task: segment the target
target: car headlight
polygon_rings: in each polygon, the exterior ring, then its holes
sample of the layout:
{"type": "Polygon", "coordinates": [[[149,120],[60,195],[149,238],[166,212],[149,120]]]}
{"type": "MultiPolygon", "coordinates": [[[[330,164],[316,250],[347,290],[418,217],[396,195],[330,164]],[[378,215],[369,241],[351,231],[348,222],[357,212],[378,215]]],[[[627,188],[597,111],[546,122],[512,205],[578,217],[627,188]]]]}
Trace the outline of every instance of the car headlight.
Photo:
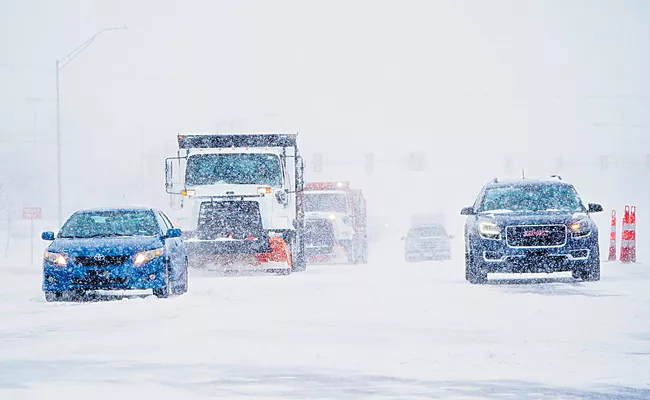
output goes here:
{"type": "Polygon", "coordinates": [[[159,248],[154,250],[144,251],[136,254],[134,258],[134,265],[139,266],[137,265],[142,265],[146,263],[163,255],[163,248],[159,248]]]}
{"type": "Polygon", "coordinates": [[[45,252],[44,257],[45,260],[58,266],[65,266],[67,265],[67,261],[66,257],[62,254],[53,252],[45,252]]]}
{"type": "Polygon", "coordinates": [[[492,239],[501,239],[501,230],[499,226],[495,223],[491,221],[483,220],[478,222],[478,230],[481,237],[492,239]]]}
{"type": "Polygon", "coordinates": [[[569,230],[574,238],[577,238],[587,236],[591,233],[591,226],[588,220],[581,220],[580,221],[576,221],[569,224],[569,230]]]}

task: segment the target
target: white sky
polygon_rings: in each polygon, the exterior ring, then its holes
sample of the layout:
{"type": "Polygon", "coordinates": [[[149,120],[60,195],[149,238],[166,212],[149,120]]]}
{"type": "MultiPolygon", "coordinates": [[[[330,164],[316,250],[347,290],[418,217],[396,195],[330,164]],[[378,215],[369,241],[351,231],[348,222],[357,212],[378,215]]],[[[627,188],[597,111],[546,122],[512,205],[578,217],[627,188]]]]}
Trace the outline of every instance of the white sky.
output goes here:
{"type": "MultiPolygon", "coordinates": [[[[123,194],[133,202],[164,202],[163,158],[173,152],[177,131],[262,131],[283,130],[300,131],[304,154],[323,152],[326,160],[357,161],[358,167],[332,165],[322,178],[355,179],[377,197],[390,181],[412,189],[423,177],[382,166],[381,176],[367,179],[359,172],[365,152],[374,151],[380,159],[399,159],[412,150],[426,151],[432,166],[428,180],[457,183],[464,196],[476,193],[479,184],[503,169],[503,155],[510,154],[525,160],[546,152],[554,155],[579,155],[596,163],[600,153],[622,154],[624,140],[639,158],[650,152],[650,95],[649,2],[617,0],[473,1],[318,1],[0,0],[0,179],[14,194],[0,193],[0,203],[43,205],[54,217],[55,182],[55,61],[102,28],[127,25],[127,30],[104,33],[61,73],[61,108],[67,213],[78,207],[123,203],[123,194]]],[[[435,195],[413,189],[409,196],[435,195]]],[[[451,196],[448,207],[460,205],[451,196]]],[[[405,206],[407,199],[394,204],[405,206]]]]}

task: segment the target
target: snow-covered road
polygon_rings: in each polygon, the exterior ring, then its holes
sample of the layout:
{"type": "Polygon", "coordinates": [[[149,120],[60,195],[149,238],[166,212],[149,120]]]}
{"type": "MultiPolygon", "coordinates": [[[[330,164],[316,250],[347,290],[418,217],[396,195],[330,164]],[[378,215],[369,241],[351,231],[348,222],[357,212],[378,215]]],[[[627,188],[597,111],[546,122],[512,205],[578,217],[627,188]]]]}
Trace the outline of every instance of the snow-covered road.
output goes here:
{"type": "Polygon", "coordinates": [[[149,398],[164,399],[253,398],[344,398],[561,399],[650,399],[650,266],[642,265],[603,264],[603,281],[594,283],[575,282],[567,276],[519,281],[495,279],[486,286],[472,286],[464,281],[462,259],[444,263],[405,264],[400,249],[387,250],[385,245],[374,245],[369,266],[311,266],[307,272],[285,276],[216,277],[206,272],[192,271],[189,294],[165,300],[152,297],[85,303],[45,303],[41,294],[39,268],[0,266],[0,398],[13,400],[50,398],[82,399],[149,398]]]}

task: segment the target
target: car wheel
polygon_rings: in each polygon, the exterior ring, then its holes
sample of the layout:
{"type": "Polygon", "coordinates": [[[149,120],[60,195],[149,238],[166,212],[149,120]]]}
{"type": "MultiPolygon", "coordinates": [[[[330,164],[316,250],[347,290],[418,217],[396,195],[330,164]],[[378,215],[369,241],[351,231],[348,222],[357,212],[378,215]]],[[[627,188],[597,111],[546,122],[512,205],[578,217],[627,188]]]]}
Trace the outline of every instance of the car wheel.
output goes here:
{"type": "MultiPolygon", "coordinates": [[[[307,263],[306,260],[306,256],[304,250],[304,246],[301,252],[300,245],[297,244],[297,240],[295,234],[291,238],[290,242],[291,244],[290,251],[291,249],[291,272],[301,272],[306,270],[307,263]]],[[[300,240],[304,240],[304,237],[301,237],[300,240]]]]}
{"type": "Polygon", "coordinates": [[[167,298],[171,296],[172,294],[172,284],[170,280],[170,274],[169,267],[167,267],[165,275],[165,285],[161,288],[157,288],[153,289],[153,293],[156,297],[161,298],[167,298]]]}
{"type": "Polygon", "coordinates": [[[44,291],[44,295],[46,302],[54,302],[61,301],[63,296],[63,292],[58,292],[46,291],[45,293],[44,291]]]}
{"type": "Polygon", "coordinates": [[[474,257],[471,255],[469,251],[466,251],[465,258],[465,274],[466,280],[473,284],[483,284],[487,282],[487,272],[483,269],[474,261],[474,257]]]}

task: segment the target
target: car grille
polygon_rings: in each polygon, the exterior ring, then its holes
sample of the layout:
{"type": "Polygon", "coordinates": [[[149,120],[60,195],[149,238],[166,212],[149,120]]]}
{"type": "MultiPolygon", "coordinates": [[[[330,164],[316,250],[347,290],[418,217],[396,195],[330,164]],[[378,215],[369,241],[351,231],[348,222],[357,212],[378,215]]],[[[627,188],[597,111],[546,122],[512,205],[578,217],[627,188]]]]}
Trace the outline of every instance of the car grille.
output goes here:
{"type": "Polygon", "coordinates": [[[506,234],[507,244],[512,247],[551,247],[564,245],[566,242],[567,231],[565,225],[539,225],[537,226],[510,226],[506,228],[506,234]]]}
{"type": "Polygon", "coordinates": [[[105,256],[101,257],[89,256],[78,256],[73,258],[73,262],[78,265],[86,267],[94,267],[111,266],[122,265],[128,260],[130,256],[105,256]]]}

